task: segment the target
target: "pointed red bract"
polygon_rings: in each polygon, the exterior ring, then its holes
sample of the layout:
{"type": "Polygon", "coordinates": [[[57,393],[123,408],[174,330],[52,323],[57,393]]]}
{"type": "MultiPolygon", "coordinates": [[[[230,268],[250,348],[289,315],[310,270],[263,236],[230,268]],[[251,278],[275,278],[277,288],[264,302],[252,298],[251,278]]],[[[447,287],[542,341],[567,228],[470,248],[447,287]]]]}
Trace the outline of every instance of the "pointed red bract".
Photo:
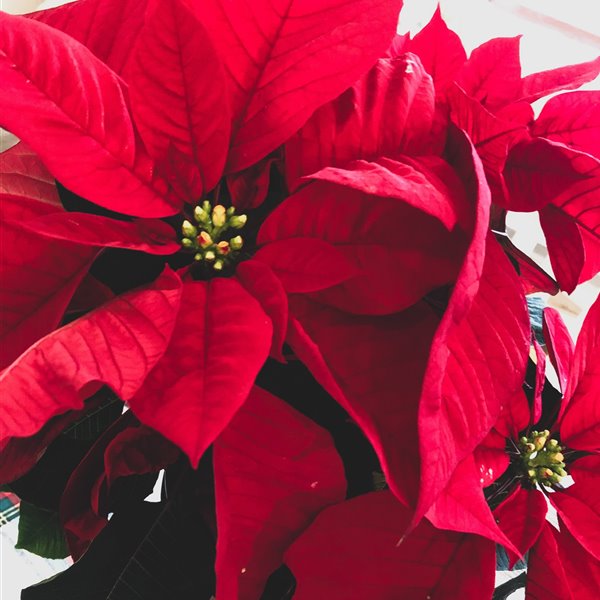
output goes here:
{"type": "Polygon", "coordinates": [[[293,316],[287,340],[294,351],[321,385],[344,407],[358,424],[373,446],[378,456],[388,483],[395,495],[406,504],[413,504],[417,494],[419,459],[416,426],[418,400],[427,358],[437,319],[432,310],[424,302],[395,315],[383,317],[363,317],[350,315],[301,299],[291,298],[290,310],[293,316]],[[402,380],[402,390],[395,384],[402,380]]]}
{"type": "Polygon", "coordinates": [[[499,526],[518,549],[519,553],[515,554],[507,549],[511,566],[529,550],[536,542],[546,523],[547,503],[544,495],[538,490],[526,490],[519,486],[514,493],[499,506],[493,513],[499,526]]]}
{"type": "Polygon", "coordinates": [[[517,552],[511,541],[498,526],[493,514],[483,494],[482,490],[485,479],[480,476],[472,454],[461,461],[455,470],[449,484],[438,497],[436,501],[426,514],[426,518],[438,529],[477,534],[499,544],[503,545],[510,553],[517,552]]]}
{"type": "Polygon", "coordinates": [[[543,311],[543,333],[549,357],[560,381],[561,392],[565,393],[574,355],[574,345],[569,332],[559,312],[555,309],[547,306],[543,311]]]}
{"type": "Polygon", "coordinates": [[[432,77],[438,96],[453,81],[456,75],[468,58],[459,36],[448,28],[441,15],[441,11],[439,5],[428,24],[422,29],[405,45],[404,50],[418,55],[424,68],[432,77]]]}
{"type": "Polygon", "coordinates": [[[590,61],[561,67],[531,74],[523,78],[521,84],[520,99],[531,102],[558,91],[575,89],[586,83],[591,81],[597,77],[600,72],[600,56],[590,61]]]}
{"type": "Polygon", "coordinates": [[[578,150],[592,154],[600,159],[600,91],[583,91],[564,94],[551,98],[545,105],[532,127],[532,134],[564,143],[578,150]]]}
{"type": "Polygon", "coordinates": [[[569,468],[569,473],[573,478],[575,483],[564,490],[549,495],[549,499],[568,528],[572,536],[593,556],[600,562],[600,455],[589,455],[577,459],[569,468]]]}
{"type": "Polygon", "coordinates": [[[161,1],[149,0],[145,21],[130,60],[126,75],[129,86],[135,120],[148,149],[168,178],[179,182],[189,201],[196,201],[213,188],[221,177],[228,148],[231,119],[225,85],[225,75],[218,56],[200,21],[205,8],[197,3],[186,3],[182,0],[161,1]],[[186,165],[187,169],[172,171],[168,165],[177,163],[179,159],[186,165]],[[177,156],[169,164],[164,160],[173,152],[177,156]]]}
{"type": "MultiPolygon", "coordinates": [[[[299,237],[309,237],[323,240],[331,244],[362,271],[360,275],[316,295],[318,300],[346,311],[361,314],[388,314],[409,307],[431,290],[452,281],[457,270],[465,244],[465,234],[458,228],[451,233],[436,219],[394,198],[383,198],[365,194],[344,185],[315,181],[288,198],[270,214],[259,231],[258,244],[299,237]]],[[[463,197],[455,196],[449,200],[461,208],[466,202],[463,197]]]]}
{"type": "Polygon", "coordinates": [[[174,326],[181,293],[180,280],[172,271],[165,271],[153,285],[118,297],[96,310],[45,337],[33,345],[0,375],[0,395],[3,399],[4,408],[0,415],[0,430],[3,437],[33,435],[53,416],[71,409],[80,409],[91,387],[97,387],[99,382],[109,385],[121,399],[129,400],[138,390],[149,372],[159,360],[165,351],[174,326]]]}
{"type": "Polygon", "coordinates": [[[560,426],[561,440],[571,448],[594,452],[600,450],[600,404],[598,400],[598,391],[600,387],[600,362],[598,358],[600,349],[600,296],[589,310],[578,338],[572,364],[572,369],[561,409],[562,419],[560,426]]]}
{"type": "MultiPolygon", "coordinates": [[[[0,368],[6,367],[31,345],[58,325],[75,291],[90,267],[97,253],[97,248],[83,247],[74,243],[62,241],[49,242],[21,226],[19,220],[35,218],[43,215],[48,203],[41,201],[3,195],[0,200],[0,237],[2,245],[0,256],[0,303],[2,307],[0,323],[0,368]]],[[[56,210],[53,204],[51,210],[56,210]]]]}
{"type": "Polygon", "coordinates": [[[520,36],[508,38],[494,38],[482,44],[472,52],[469,58],[459,72],[456,78],[457,83],[465,90],[468,95],[482,103],[488,110],[492,111],[503,106],[518,96],[521,85],[520,45],[520,36]]]}
{"type": "Polygon", "coordinates": [[[331,600],[363,600],[367,598],[402,598],[408,600],[427,598],[434,600],[478,600],[491,597],[494,585],[495,546],[492,542],[475,536],[440,531],[425,522],[398,546],[398,540],[410,519],[410,511],[400,505],[388,491],[367,494],[331,507],[323,511],[305,533],[301,535],[286,553],[285,561],[292,571],[297,582],[294,598],[308,600],[325,597],[331,600]]]}
{"type": "Polygon", "coordinates": [[[54,179],[41,162],[35,153],[23,143],[21,142],[0,154],[0,195],[9,194],[15,197],[20,197],[30,200],[36,200],[42,203],[35,208],[38,214],[50,213],[56,210],[62,210],[54,179]]]}
{"type": "Polygon", "coordinates": [[[273,336],[270,356],[280,361],[283,361],[282,349],[288,326],[288,301],[286,292],[280,280],[273,272],[267,264],[252,259],[243,262],[236,267],[236,278],[244,287],[260,304],[265,313],[271,320],[273,327],[273,336]]]}
{"type": "Polygon", "coordinates": [[[29,144],[53,175],[72,191],[101,206],[127,214],[147,217],[166,216],[176,212],[175,201],[165,201],[166,185],[152,176],[153,164],[136,137],[129,113],[125,87],[118,77],[81,45],[62,33],[30,20],[1,13],[0,18],[0,33],[2,56],[0,70],[3,83],[0,94],[2,104],[1,125],[29,144]]]}
{"type": "MultiPolygon", "coordinates": [[[[52,240],[61,240],[67,242],[73,242],[83,246],[113,247],[130,249],[158,255],[165,255],[172,254],[180,250],[181,246],[176,237],[174,229],[166,223],[157,219],[136,219],[132,221],[122,221],[88,213],[66,212],[56,212],[41,218],[21,221],[19,225],[28,237],[38,236],[52,240]]],[[[46,246],[55,243],[46,241],[46,246]]]]}
{"type": "Polygon", "coordinates": [[[286,175],[289,188],[294,191],[299,185],[301,176],[310,175],[328,166],[344,167],[350,161],[360,159],[371,160],[381,156],[395,157],[401,154],[422,154],[428,147],[428,136],[432,128],[434,111],[434,91],[431,79],[416,56],[409,54],[395,59],[380,59],[371,70],[350,88],[333,101],[319,108],[298,133],[286,142],[286,175]]]}
{"type": "Polygon", "coordinates": [[[227,166],[228,173],[238,171],[260,160],[296,132],[319,106],[337,96],[354,82],[386,50],[395,31],[402,0],[324,0],[318,3],[311,0],[274,0],[251,4],[237,0],[224,4],[219,0],[207,0],[202,3],[202,21],[225,67],[234,118],[232,145],[227,166]]]}
{"type": "Polygon", "coordinates": [[[147,0],[79,0],[53,8],[32,13],[28,17],[64,32],[83,44],[114,71],[120,74],[127,63],[137,37],[143,25],[147,0]]]}
{"type": "MultiPolygon", "coordinates": [[[[482,441],[500,416],[502,409],[522,384],[529,350],[529,318],[517,274],[494,238],[489,236],[485,248],[485,262],[479,278],[477,292],[470,302],[466,290],[456,287],[433,343],[420,404],[419,425],[422,468],[420,497],[415,522],[430,507],[446,484],[460,461],[482,441]]],[[[474,266],[467,263],[461,283],[476,274],[474,266]]]]}
{"type": "Polygon", "coordinates": [[[261,597],[267,578],[282,563],[284,551],[322,509],[345,498],[346,484],[343,465],[328,432],[264,390],[254,387],[244,405],[214,444],[214,462],[216,505],[218,533],[216,567],[218,597],[254,600],[261,597]]]}
{"type": "Polygon", "coordinates": [[[129,400],[130,407],[143,423],[155,429],[179,446],[188,456],[192,465],[196,466],[206,449],[223,430],[246,399],[256,376],[268,355],[272,337],[272,324],[257,301],[234,279],[218,278],[207,281],[186,281],[183,286],[181,306],[171,341],[163,358],[150,374],[137,394],[129,400]]]}
{"type": "Polygon", "coordinates": [[[255,253],[254,259],[267,264],[280,280],[287,293],[303,293],[319,291],[341,283],[359,274],[359,269],[352,261],[333,245],[318,238],[300,237],[272,241],[264,245],[255,253]]]}

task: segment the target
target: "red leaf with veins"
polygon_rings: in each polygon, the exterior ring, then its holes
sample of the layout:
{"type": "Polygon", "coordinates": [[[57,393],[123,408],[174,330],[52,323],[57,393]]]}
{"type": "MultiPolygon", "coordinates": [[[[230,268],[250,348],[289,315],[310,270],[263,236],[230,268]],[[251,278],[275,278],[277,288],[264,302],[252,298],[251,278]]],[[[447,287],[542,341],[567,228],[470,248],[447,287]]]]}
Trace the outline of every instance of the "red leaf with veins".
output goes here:
{"type": "Polygon", "coordinates": [[[124,400],[129,400],[141,386],[148,373],[160,359],[165,351],[174,325],[181,293],[179,277],[167,270],[153,285],[118,297],[92,312],[45,337],[33,345],[0,375],[0,394],[6,407],[0,414],[0,427],[3,437],[33,435],[53,416],[71,409],[80,409],[91,387],[97,387],[98,382],[108,385],[124,400]]]}
{"type": "Polygon", "coordinates": [[[456,76],[456,81],[466,92],[469,96],[482,103],[488,110],[493,111],[508,103],[518,96],[521,86],[520,43],[520,36],[508,38],[494,38],[482,44],[473,51],[456,76]]]}
{"type": "Polygon", "coordinates": [[[564,94],[551,98],[545,105],[532,127],[532,135],[539,136],[563,143],[581,151],[586,152],[600,158],[600,91],[581,91],[564,94]]]}
{"type": "Polygon", "coordinates": [[[553,533],[554,529],[549,523],[545,523],[538,538],[537,543],[531,548],[528,560],[526,595],[526,600],[574,600],[570,590],[569,581],[564,566],[559,558],[557,542],[553,533]]]}
{"type": "Polygon", "coordinates": [[[543,335],[550,360],[556,372],[559,379],[561,392],[565,393],[570,372],[573,361],[574,349],[574,344],[569,332],[559,312],[555,309],[547,306],[543,311],[543,335]]]}
{"type": "Polygon", "coordinates": [[[325,509],[308,529],[298,538],[285,555],[285,561],[292,571],[297,582],[294,598],[300,600],[323,598],[330,600],[363,600],[367,598],[400,598],[408,600],[427,598],[434,600],[479,600],[492,597],[494,583],[495,544],[480,537],[441,531],[424,522],[398,546],[398,541],[410,519],[410,511],[398,503],[391,493],[385,491],[367,494],[325,509]]]}
{"type": "Polygon", "coordinates": [[[479,479],[480,487],[484,488],[492,484],[505,472],[509,465],[509,457],[506,451],[506,436],[499,433],[496,429],[492,429],[489,433],[473,452],[473,456],[479,479]]]}
{"type": "Polygon", "coordinates": [[[581,279],[586,259],[581,230],[576,222],[552,205],[548,205],[539,212],[540,224],[544,234],[552,268],[560,288],[568,293],[572,293],[581,279]]]}
{"type": "Polygon", "coordinates": [[[21,142],[0,154],[0,195],[8,194],[17,197],[22,197],[30,201],[35,200],[41,202],[36,211],[38,215],[63,210],[56,188],[54,177],[49,173],[35,153],[23,143],[21,142]]]}
{"type": "Polygon", "coordinates": [[[1,59],[0,72],[3,83],[0,93],[2,105],[0,124],[29,144],[53,175],[72,191],[106,208],[126,214],[148,217],[166,216],[176,212],[176,201],[170,202],[163,197],[167,190],[163,182],[158,182],[152,173],[153,164],[137,139],[129,113],[125,86],[118,77],[81,45],[62,33],[30,20],[1,13],[0,18],[1,59]],[[48,61],[47,56],[53,56],[54,60],[48,61]]]}
{"type": "Polygon", "coordinates": [[[326,0],[316,3],[312,0],[271,0],[267,2],[251,3],[234,0],[225,4],[220,0],[205,0],[202,4],[202,20],[225,67],[234,118],[232,145],[227,166],[227,172],[239,171],[258,161],[284,142],[301,127],[318,107],[336,97],[361,76],[387,48],[395,32],[402,0],[326,0]]]}
{"type": "Polygon", "coordinates": [[[273,336],[270,356],[284,363],[282,351],[288,325],[288,301],[286,292],[280,280],[267,264],[251,259],[241,262],[236,268],[236,278],[244,287],[260,304],[265,313],[271,320],[273,327],[273,336]]]}
{"type": "Polygon", "coordinates": [[[218,597],[252,600],[260,597],[270,574],[281,565],[285,551],[299,534],[306,529],[317,514],[327,506],[343,500],[347,491],[343,465],[329,433],[290,407],[285,402],[255,386],[245,403],[214,444],[215,493],[218,531],[216,569],[218,597]]]}
{"type": "Polygon", "coordinates": [[[590,308],[578,337],[568,384],[561,409],[562,420],[560,424],[561,440],[571,448],[593,452],[600,450],[600,404],[598,400],[598,391],[600,387],[600,296],[590,308]]]}
{"type": "Polygon", "coordinates": [[[456,75],[468,58],[459,36],[448,28],[441,15],[441,11],[439,5],[428,24],[416,34],[414,38],[407,42],[404,50],[418,55],[425,70],[432,77],[438,96],[453,81],[456,75]]]}
{"type": "MultiPolygon", "coordinates": [[[[428,292],[453,280],[464,250],[465,236],[459,229],[451,233],[435,218],[394,198],[383,198],[362,193],[349,187],[326,182],[317,181],[306,186],[288,198],[270,214],[259,231],[258,243],[262,244],[299,237],[317,238],[331,244],[362,271],[359,275],[333,288],[318,293],[317,299],[349,312],[361,314],[389,314],[412,305],[428,292]]],[[[466,199],[456,195],[448,201],[453,202],[461,209],[466,199]]]]}
{"type": "Polygon", "coordinates": [[[529,212],[542,209],[562,193],[570,193],[571,187],[588,178],[588,171],[595,166],[596,161],[590,156],[577,153],[560,144],[541,138],[533,138],[527,141],[521,141],[510,149],[505,166],[504,177],[507,188],[508,196],[505,207],[512,210],[529,212]]]}
{"type": "Polygon", "coordinates": [[[414,159],[402,156],[395,160],[383,157],[370,161],[358,160],[348,163],[345,169],[332,167],[327,167],[309,177],[313,180],[327,181],[348,187],[374,196],[397,199],[438,219],[448,230],[452,230],[456,224],[461,206],[451,200],[454,194],[458,195],[462,193],[461,184],[452,168],[443,160],[434,156],[421,157],[414,159]]]}
{"type": "Polygon", "coordinates": [[[600,583],[600,562],[585,551],[569,532],[559,516],[560,533],[553,529],[551,530],[556,539],[560,558],[563,567],[568,575],[568,583],[574,600],[597,600],[600,583]]]}
{"type": "Polygon", "coordinates": [[[574,481],[573,485],[565,489],[549,495],[549,499],[575,539],[592,555],[600,562],[600,455],[588,455],[577,459],[569,465],[568,470],[574,481]]]}
{"type": "Polygon", "coordinates": [[[535,543],[546,523],[547,503],[545,496],[538,490],[526,490],[519,485],[514,493],[495,509],[494,515],[499,526],[520,552],[516,554],[507,548],[511,568],[535,543]]]}
{"type": "Polygon", "coordinates": [[[268,265],[280,280],[287,293],[304,293],[322,290],[343,282],[359,274],[359,270],[350,259],[333,245],[317,238],[297,237],[270,242],[264,245],[254,254],[254,259],[268,265]]]}
{"type": "MultiPolygon", "coordinates": [[[[20,226],[28,235],[76,243],[83,246],[114,247],[142,251],[150,254],[163,255],[173,254],[182,248],[177,240],[174,229],[166,223],[157,219],[136,219],[132,221],[123,221],[88,213],[66,212],[57,212],[40,218],[20,222],[20,226]]],[[[48,247],[55,242],[45,242],[48,247]]]]}
{"type": "Polygon", "coordinates": [[[531,424],[531,410],[528,399],[522,387],[519,387],[506,403],[500,416],[494,428],[506,438],[517,439],[520,432],[531,424]]]}
{"type": "Polygon", "coordinates": [[[466,260],[467,265],[458,281],[435,338],[423,387],[419,413],[419,423],[422,469],[420,497],[415,522],[425,513],[444,488],[458,464],[482,441],[497,421],[503,408],[520,387],[524,377],[529,349],[530,325],[525,301],[517,274],[491,233],[485,246],[485,261],[478,283],[478,291],[469,303],[468,290],[461,289],[468,279],[476,277],[471,251],[484,252],[475,239],[466,260]]]}
{"type": "Polygon", "coordinates": [[[0,203],[0,238],[2,242],[2,251],[0,255],[0,306],[0,368],[6,367],[31,345],[58,325],[75,291],[90,267],[97,253],[97,248],[83,247],[72,242],[57,241],[50,244],[36,233],[23,228],[19,220],[41,217],[47,211],[59,210],[53,203],[20,197],[2,195],[0,203]]]}
{"type": "Polygon", "coordinates": [[[358,424],[373,446],[379,458],[389,486],[397,497],[406,504],[414,504],[417,495],[419,459],[416,423],[419,396],[431,341],[438,319],[432,309],[424,303],[420,303],[400,313],[383,317],[367,317],[351,315],[317,304],[300,297],[290,297],[291,320],[287,341],[301,361],[308,367],[315,378],[349,413],[358,424]],[[402,390],[397,389],[397,381],[402,381],[402,390]]]}
{"type": "Polygon", "coordinates": [[[167,166],[163,161],[174,148],[179,158],[190,166],[183,172],[165,172],[169,178],[183,179],[188,201],[196,201],[215,187],[222,174],[228,149],[231,118],[226,92],[225,74],[217,53],[201,23],[204,7],[197,3],[186,3],[182,0],[161,1],[149,0],[144,25],[139,36],[126,73],[136,123],[149,151],[163,169],[167,166]]]}
{"type": "Polygon", "coordinates": [[[192,465],[196,467],[205,450],[223,430],[246,399],[256,376],[268,355],[272,338],[272,324],[256,299],[252,297],[236,279],[217,278],[209,281],[184,281],[181,306],[171,341],[163,358],[150,374],[141,389],[129,402],[132,409],[143,423],[155,429],[179,446],[188,456],[192,465]]]}
{"type": "Polygon", "coordinates": [[[447,530],[476,534],[502,545],[511,553],[517,551],[510,540],[497,525],[491,510],[485,498],[482,490],[485,479],[481,477],[472,454],[461,461],[455,470],[449,483],[426,514],[426,518],[437,528],[447,530]]]}
{"type": "Polygon", "coordinates": [[[117,73],[121,73],[126,65],[136,39],[143,25],[147,0],[77,0],[79,1],[26,15],[32,19],[41,22],[66,33],[84,45],[101,60],[117,73]]]}
{"type": "Polygon", "coordinates": [[[345,167],[349,161],[359,159],[372,160],[381,156],[396,157],[400,154],[423,154],[428,148],[428,137],[433,126],[434,106],[434,91],[431,79],[416,56],[409,54],[393,59],[379,59],[369,72],[337,98],[317,110],[297,134],[288,140],[285,147],[286,157],[286,173],[289,189],[296,190],[302,176],[310,175],[328,166],[345,167]]]}
{"type": "Polygon", "coordinates": [[[523,78],[521,84],[520,99],[529,102],[533,102],[538,99],[557,91],[575,89],[586,83],[595,79],[600,72],[600,57],[590,61],[561,67],[531,74],[523,78]]]}

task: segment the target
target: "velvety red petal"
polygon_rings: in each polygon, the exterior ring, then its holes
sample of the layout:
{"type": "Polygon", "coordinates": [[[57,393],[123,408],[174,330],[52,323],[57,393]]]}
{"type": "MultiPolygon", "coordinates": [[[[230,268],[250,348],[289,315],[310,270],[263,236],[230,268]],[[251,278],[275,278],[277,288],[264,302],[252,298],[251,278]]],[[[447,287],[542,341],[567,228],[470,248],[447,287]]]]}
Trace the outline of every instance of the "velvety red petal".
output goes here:
{"type": "MultiPolygon", "coordinates": [[[[173,254],[182,248],[176,237],[174,229],[166,223],[157,219],[138,219],[131,221],[122,221],[88,213],[66,212],[56,212],[42,218],[26,221],[21,221],[20,225],[29,236],[37,236],[54,240],[62,240],[88,246],[127,248],[152,254],[162,255],[173,254]]],[[[54,243],[50,241],[48,245],[54,243]]]]}
{"type": "Polygon", "coordinates": [[[556,96],[550,99],[545,105],[532,127],[532,134],[564,143],[578,150],[590,153],[600,158],[600,91],[580,91],[556,96]]]}
{"type": "Polygon", "coordinates": [[[395,32],[402,0],[326,0],[316,3],[312,0],[273,0],[255,3],[233,0],[225,4],[220,0],[207,0],[202,3],[202,20],[224,64],[234,117],[232,145],[227,166],[227,172],[236,172],[255,163],[284,142],[301,127],[318,107],[336,97],[360,77],[387,48],[395,32]]]}
{"type": "Polygon", "coordinates": [[[181,291],[180,280],[172,271],[165,271],[153,285],[123,295],[40,340],[31,347],[0,375],[0,394],[6,407],[0,414],[0,429],[3,437],[33,435],[53,416],[71,409],[80,409],[89,389],[89,384],[101,382],[108,385],[124,400],[131,398],[142,384],[147,375],[165,352],[175,322],[181,291]]]}
{"type": "Polygon", "coordinates": [[[509,465],[509,457],[506,450],[507,441],[506,436],[499,433],[496,429],[492,429],[484,439],[473,452],[473,456],[479,479],[480,486],[484,488],[492,484],[505,472],[509,465]]]}
{"type": "Polygon", "coordinates": [[[513,100],[519,93],[521,87],[520,36],[516,37],[494,38],[482,44],[474,50],[459,72],[456,78],[457,83],[465,90],[468,95],[482,103],[487,108],[492,111],[513,100]]]}
{"type": "Polygon", "coordinates": [[[218,278],[207,281],[184,281],[181,305],[171,340],[164,357],[147,378],[142,388],[129,402],[132,409],[143,423],[155,429],[178,445],[188,456],[195,467],[207,448],[226,426],[246,399],[256,376],[268,355],[272,338],[272,324],[256,299],[235,279],[218,278]]]}
{"type": "Polygon", "coordinates": [[[561,411],[562,419],[560,426],[561,440],[570,447],[579,450],[596,451],[600,450],[600,404],[598,400],[598,391],[600,387],[600,360],[598,360],[598,352],[600,348],[600,296],[589,310],[577,340],[570,377],[565,394],[561,411]]]}
{"type": "Polygon", "coordinates": [[[520,432],[526,428],[532,421],[531,415],[532,411],[527,397],[523,389],[520,386],[511,396],[504,406],[498,420],[495,425],[495,429],[507,438],[511,438],[517,440],[520,432]]]}
{"type": "Polygon", "coordinates": [[[547,306],[543,311],[543,333],[550,360],[557,374],[563,394],[566,390],[567,384],[573,361],[574,351],[574,344],[570,334],[559,312],[555,309],[547,306]]]}
{"type": "Polygon", "coordinates": [[[466,52],[458,35],[448,28],[441,15],[439,5],[432,18],[426,26],[417,33],[415,37],[406,44],[405,50],[418,55],[424,68],[431,76],[438,94],[444,90],[454,79],[456,75],[467,59],[466,52]]]}
{"type": "Polygon", "coordinates": [[[262,204],[266,198],[269,188],[270,181],[271,167],[279,161],[278,157],[269,156],[247,169],[231,174],[226,177],[227,187],[230,193],[232,199],[232,203],[235,207],[245,210],[256,208],[262,204]]]}
{"type": "Polygon", "coordinates": [[[592,555],[600,561],[600,455],[589,455],[576,459],[568,468],[568,472],[573,478],[575,483],[566,489],[549,495],[550,501],[557,511],[573,537],[592,555]]]}
{"type": "Polygon", "coordinates": [[[287,341],[301,361],[308,367],[315,378],[348,412],[361,428],[375,449],[390,487],[399,499],[408,504],[414,504],[417,494],[419,461],[416,422],[419,396],[431,341],[438,320],[432,309],[424,303],[420,303],[400,313],[384,317],[369,317],[349,315],[304,299],[291,297],[290,301],[291,321],[287,341]],[[398,381],[402,381],[402,390],[398,391],[398,381]]]}
{"type": "Polygon", "coordinates": [[[319,291],[333,286],[354,277],[360,273],[359,267],[332,244],[317,238],[303,237],[297,237],[270,242],[264,245],[254,254],[254,259],[267,264],[280,280],[287,293],[303,293],[319,291]]]}
{"type": "Polygon", "coordinates": [[[448,485],[438,497],[425,516],[436,528],[441,529],[476,534],[502,545],[512,554],[517,551],[512,542],[499,527],[485,498],[482,490],[485,479],[481,477],[474,459],[473,455],[468,455],[456,468],[448,485]]]}
{"type": "Polygon", "coordinates": [[[305,600],[325,597],[331,600],[363,600],[367,598],[418,600],[425,598],[433,600],[479,600],[492,597],[494,583],[495,545],[481,537],[440,531],[424,522],[398,546],[398,541],[410,519],[410,511],[400,505],[390,493],[385,491],[367,494],[331,507],[323,511],[305,533],[300,536],[285,555],[285,560],[296,578],[297,586],[294,598],[305,600]]]}
{"type": "MultiPolygon", "coordinates": [[[[419,415],[420,448],[422,463],[421,489],[415,522],[429,508],[449,480],[455,468],[485,437],[495,424],[503,409],[520,387],[524,377],[529,349],[530,326],[525,301],[517,274],[495,239],[490,234],[485,247],[485,263],[479,277],[473,263],[468,261],[458,282],[434,340],[422,392],[419,415]],[[468,297],[470,292],[458,286],[473,277],[478,284],[478,290],[473,298],[468,297]]],[[[479,245],[476,237],[470,250],[479,245]]]]}
{"type": "Polygon", "coordinates": [[[347,491],[343,465],[329,433],[279,399],[255,386],[245,403],[214,444],[215,493],[218,531],[216,567],[218,597],[254,600],[260,597],[269,576],[283,562],[283,554],[299,533],[303,532],[317,514],[327,506],[343,500],[347,491]]]}
{"type": "Polygon", "coordinates": [[[350,161],[360,159],[371,160],[381,156],[396,156],[401,153],[414,155],[427,153],[434,114],[434,93],[432,81],[415,55],[408,54],[394,59],[381,59],[357,82],[337,98],[316,111],[298,133],[286,142],[286,175],[289,189],[294,190],[298,187],[301,177],[312,174],[328,166],[344,167],[350,161]]]}
{"type": "Polygon", "coordinates": [[[128,65],[126,74],[136,123],[150,153],[159,163],[169,179],[183,179],[188,201],[196,201],[213,188],[221,177],[228,149],[231,118],[227,97],[224,70],[216,51],[201,22],[205,7],[201,4],[174,0],[168,2],[149,0],[145,20],[128,65]],[[190,169],[169,171],[168,165],[177,164],[175,160],[164,164],[159,160],[166,158],[173,147],[190,169]]]}
{"type": "Polygon", "coordinates": [[[558,553],[557,541],[553,532],[554,528],[547,522],[542,529],[536,543],[530,550],[528,561],[526,595],[526,600],[575,600],[571,591],[567,574],[558,553]]]}
{"type": "Polygon", "coordinates": [[[273,336],[270,356],[280,361],[283,361],[282,349],[288,326],[288,301],[286,292],[280,280],[273,272],[267,264],[252,259],[240,263],[236,269],[236,277],[244,287],[260,304],[265,313],[271,320],[273,327],[273,336]]]}
{"type": "Polygon", "coordinates": [[[143,25],[147,0],[79,0],[67,4],[27,15],[28,17],[62,31],[79,41],[115,72],[121,73],[128,60],[136,39],[143,25]]]}
{"type": "Polygon", "coordinates": [[[136,137],[129,113],[125,87],[117,76],[80,44],[65,34],[31,20],[2,13],[0,17],[0,33],[3,57],[0,63],[3,85],[0,91],[1,112],[0,124],[30,145],[53,175],[74,192],[106,208],[127,214],[149,217],[165,216],[176,212],[176,206],[165,199],[166,185],[152,175],[153,164],[136,137]],[[48,61],[47,56],[53,56],[54,60],[48,61]]]}
{"type": "Polygon", "coordinates": [[[518,550],[518,555],[507,549],[512,567],[535,543],[546,524],[547,502],[545,497],[539,490],[526,490],[519,486],[515,492],[494,510],[494,516],[499,526],[512,542],[518,550]]]}

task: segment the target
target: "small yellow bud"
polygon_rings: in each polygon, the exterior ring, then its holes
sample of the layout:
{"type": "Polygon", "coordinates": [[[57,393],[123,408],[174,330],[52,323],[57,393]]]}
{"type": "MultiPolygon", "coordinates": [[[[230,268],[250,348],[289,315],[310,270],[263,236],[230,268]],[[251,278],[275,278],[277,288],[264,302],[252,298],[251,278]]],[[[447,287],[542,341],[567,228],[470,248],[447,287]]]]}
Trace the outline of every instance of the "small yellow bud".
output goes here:
{"type": "Polygon", "coordinates": [[[233,206],[229,206],[231,207],[227,208],[226,214],[231,217],[232,216],[235,214],[235,207],[233,206]]]}
{"type": "Polygon", "coordinates": [[[536,474],[536,473],[535,469],[529,469],[527,472],[530,478],[535,478],[536,474]]]}
{"type": "Polygon", "coordinates": [[[551,450],[556,450],[560,451],[560,448],[558,448],[558,442],[556,439],[552,439],[547,442],[547,447],[551,450]]]}
{"type": "Polygon", "coordinates": [[[194,210],[194,217],[197,222],[201,224],[205,224],[209,222],[209,217],[208,213],[204,211],[201,207],[197,206],[196,206],[194,210]]]}
{"type": "Polygon", "coordinates": [[[219,204],[214,207],[212,211],[212,222],[215,227],[221,227],[225,224],[226,220],[226,211],[224,206],[219,204]]]}
{"type": "Polygon", "coordinates": [[[549,458],[552,463],[562,463],[564,460],[564,456],[561,452],[557,452],[549,455],[549,458]]]}
{"type": "Polygon", "coordinates": [[[194,246],[194,244],[192,240],[188,238],[183,238],[181,241],[182,246],[186,248],[193,248],[194,246]]]}
{"type": "Polygon", "coordinates": [[[559,467],[555,469],[556,474],[560,476],[560,477],[564,477],[567,476],[568,473],[567,472],[564,468],[560,467],[559,467]]]}
{"type": "Polygon", "coordinates": [[[203,231],[198,235],[197,240],[198,244],[203,248],[207,248],[211,246],[213,243],[213,241],[211,237],[207,232],[203,231]]]}
{"type": "Polygon", "coordinates": [[[527,443],[525,446],[525,450],[529,453],[530,453],[534,452],[536,448],[535,448],[534,444],[530,443],[527,443]]]}
{"type": "Polygon", "coordinates": [[[221,241],[216,245],[217,251],[217,253],[224,256],[230,253],[231,250],[229,242],[225,241],[221,241]]]}
{"type": "Polygon", "coordinates": [[[200,261],[204,258],[203,257],[201,253],[196,253],[194,256],[194,260],[196,261],[200,261]]]}
{"type": "Polygon", "coordinates": [[[236,229],[240,229],[246,224],[247,220],[247,215],[243,214],[245,215],[238,215],[232,216],[229,222],[229,224],[232,228],[236,229]]]}
{"type": "Polygon", "coordinates": [[[535,438],[533,443],[536,451],[540,451],[544,446],[546,441],[546,438],[543,434],[538,437],[535,438]]]}
{"type": "Polygon", "coordinates": [[[218,271],[222,270],[224,266],[223,260],[217,259],[213,265],[213,268],[218,271]]]}
{"type": "Polygon", "coordinates": [[[210,262],[214,261],[216,257],[215,253],[211,250],[210,250],[206,252],[205,251],[204,258],[205,260],[210,262]]]}
{"type": "Polygon", "coordinates": [[[203,211],[207,213],[208,214],[210,214],[211,210],[211,205],[209,201],[208,200],[204,200],[206,201],[203,201],[202,206],[203,211]]]}
{"type": "Polygon", "coordinates": [[[239,235],[234,237],[229,240],[230,245],[233,250],[240,250],[243,246],[243,238],[239,235]]]}
{"type": "Polygon", "coordinates": [[[197,229],[190,221],[186,220],[184,220],[181,227],[183,235],[187,237],[191,238],[195,237],[198,233],[197,229]]]}

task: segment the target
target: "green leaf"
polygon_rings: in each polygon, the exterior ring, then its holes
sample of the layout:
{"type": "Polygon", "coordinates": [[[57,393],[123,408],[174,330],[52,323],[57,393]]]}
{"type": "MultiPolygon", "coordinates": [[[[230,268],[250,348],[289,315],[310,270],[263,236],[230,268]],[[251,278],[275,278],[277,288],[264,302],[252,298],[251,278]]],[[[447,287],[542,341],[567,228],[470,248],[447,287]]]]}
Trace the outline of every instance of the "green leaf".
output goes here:
{"type": "Polygon", "coordinates": [[[63,530],[57,512],[41,508],[26,502],[20,502],[20,515],[18,529],[18,536],[16,548],[23,549],[48,559],[59,559],[67,557],[69,553],[63,530]]]}

